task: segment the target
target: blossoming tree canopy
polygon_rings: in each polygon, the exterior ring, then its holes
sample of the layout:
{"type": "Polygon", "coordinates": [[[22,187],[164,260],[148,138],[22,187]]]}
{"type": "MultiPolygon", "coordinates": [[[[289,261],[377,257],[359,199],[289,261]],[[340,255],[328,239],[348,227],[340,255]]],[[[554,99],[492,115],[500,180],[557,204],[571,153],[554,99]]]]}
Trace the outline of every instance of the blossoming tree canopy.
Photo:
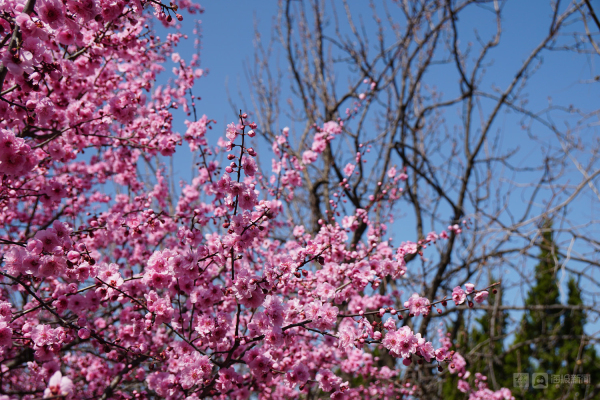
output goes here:
{"type": "MultiPolygon", "coordinates": [[[[371,206],[346,215],[339,206],[349,179],[340,177],[339,191],[331,197],[332,210],[314,235],[284,216],[281,198],[293,197],[307,165],[319,162],[328,145],[344,130],[344,120],[324,121],[314,129],[314,144],[299,159],[286,151],[289,130],[284,129],[273,143],[272,171],[260,172],[256,160],[259,152],[249,145],[259,127],[245,113],[226,127],[224,135],[207,135],[215,122],[205,116],[198,119],[191,89],[202,73],[196,55],[185,61],[174,50],[183,37],[176,24],[183,19],[178,10],[197,13],[202,8],[186,0],[163,4],[156,1],[84,0],[6,0],[1,4],[0,139],[2,285],[0,291],[0,357],[2,361],[1,399],[63,398],[142,399],[250,398],[289,398],[310,390],[321,390],[334,398],[359,397],[394,398],[419,394],[418,382],[397,383],[403,367],[415,363],[468,376],[465,363],[442,331],[427,338],[413,330],[414,322],[447,305],[446,298],[428,299],[417,293],[405,297],[404,309],[393,308],[395,294],[375,291],[383,280],[411,274],[405,260],[423,255],[428,245],[461,234],[460,225],[396,247],[386,238],[386,227],[369,216],[378,203],[397,200],[405,174],[391,168],[383,188],[390,196],[376,195],[371,206]],[[138,165],[159,165],[185,142],[200,158],[196,176],[176,193],[169,184],[164,168],[155,168],[153,185],[139,172],[138,165]],[[154,83],[168,57],[179,65],[170,84],[157,87],[154,83]],[[183,135],[173,131],[173,110],[180,108],[190,116],[183,135]],[[349,233],[366,223],[369,240],[350,245],[349,233]],[[398,360],[395,368],[377,366],[376,349],[398,360]],[[162,41],[149,27],[156,18],[171,32],[162,41]],[[348,378],[365,377],[364,384],[349,383],[348,378]],[[293,233],[284,241],[277,234],[285,229],[293,233]],[[101,188],[109,182],[117,189],[107,193],[101,188]]],[[[481,304],[488,290],[467,285],[446,295],[460,305],[469,298],[481,304]]],[[[481,378],[477,387],[467,391],[500,399],[512,398],[508,389],[492,392],[481,378]]],[[[364,154],[360,153],[344,170],[349,177],[364,154]]]]}

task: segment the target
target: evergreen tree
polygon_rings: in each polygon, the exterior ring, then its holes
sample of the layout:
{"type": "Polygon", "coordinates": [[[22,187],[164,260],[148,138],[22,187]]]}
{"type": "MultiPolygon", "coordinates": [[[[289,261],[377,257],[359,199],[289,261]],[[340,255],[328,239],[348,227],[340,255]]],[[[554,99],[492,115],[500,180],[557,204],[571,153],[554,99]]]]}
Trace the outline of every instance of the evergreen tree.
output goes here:
{"type": "MultiPolygon", "coordinates": [[[[539,247],[540,252],[535,270],[535,281],[525,300],[525,306],[537,306],[525,312],[511,345],[505,345],[507,322],[507,313],[500,310],[496,312],[494,321],[495,339],[490,347],[490,335],[492,327],[493,310],[489,310],[480,317],[475,319],[472,327],[468,326],[461,317],[455,348],[465,356],[467,349],[475,349],[468,358],[470,370],[480,371],[491,378],[491,368],[493,368],[497,387],[510,387],[516,399],[531,400],[595,398],[592,384],[600,381],[600,360],[593,345],[585,341],[584,330],[586,319],[584,310],[551,308],[539,309],[539,306],[549,306],[561,304],[560,299],[559,284],[555,271],[558,254],[551,227],[551,223],[547,221],[539,247]],[[529,388],[524,390],[513,387],[513,374],[518,372],[529,373],[531,378],[533,373],[548,373],[548,387],[544,389],[533,389],[531,381],[529,388]],[[580,383],[564,383],[564,375],[582,377],[588,374],[591,385],[580,383]],[[552,375],[559,375],[563,377],[563,382],[558,384],[552,383],[552,375]]],[[[444,399],[454,400],[464,399],[465,395],[457,389],[458,376],[449,374],[443,386],[444,399]]],[[[567,283],[568,292],[567,305],[575,306],[583,304],[580,287],[572,276],[567,283]]],[[[503,303],[502,291],[496,294],[490,293],[489,304],[494,305],[498,296],[499,307],[503,303]]],[[[493,388],[493,382],[489,378],[488,385],[493,388]]]]}
{"type": "MultiPolygon", "coordinates": [[[[517,332],[512,347],[513,351],[508,352],[504,358],[504,366],[506,374],[503,378],[504,382],[512,384],[512,373],[528,373],[552,371],[557,371],[560,367],[560,361],[557,356],[558,344],[557,336],[562,332],[561,317],[563,310],[549,309],[533,309],[524,313],[520,327],[517,332]]],[[[535,270],[535,283],[531,288],[525,301],[525,306],[544,306],[560,304],[560,295],[555,273],[556,258],[557,254],[550,223],[546,223],[540,246],[540,252],[535,270]]],[[[515,397],[521,396],[528,399],[547,398],[543,390],[533,390],[530,385],[529,389],[521,391],[516,387],[514,391],[515,397]]]]}
{"type": "MultiPolygon", "coordinates": [[[[584,327],[586,323],[586,318],[583,310],[566,310],[565,314],[558,346],[558,358],[561,363],[561,367],[556,373],[562,375],[578,375],[580,376],[589,375],[589,382],[592,384],[600,382],[600,360],[597,355],[596,349],[592,345],[585,342],[584,333],[584,327]]],[[[555,398],[576,399],[582,399],[590,394],[591,386],[580,383],[576,383],[569,385],[563,383],[562,385],[550,387],[549,394],[559,396],[555,398]]],[[[577,282],[572,276],[568,282],[568,297],[567,304],[575,306],[582,305],[581,291],[577,282]]]]}
{"type": "MultiPolygon", "coordinates": [[[[586,320],[584,310],[575,310],[546,308],[528,310],[524,315],[512,345],[508,346],[503,363],[504,374],[500,379],[503,385],[512,388],[513,373],[548,373],[548,387],[544,389],[533,389],[534,382],[530,382],[529,388],[523,391],[513,387],[514,398],[531,399],[578,399],[587,395],[586,391],[591,389],[591,385],[562,383],[554,384],[551,375],[577,375],[590,374],[590,382],[599,382],[600,368],[595,348],[582,340],[586,320]]],[[[550,306],[560,304],[559,284],[555,270],[557,258],[556,245],[553,240],[550,222],[546,224],[540,247],[539,261],[535,268],[535,283],[529,292],[525,302],[525,306],[550,306]]],[[[581,292],[576,281],[572,277],[568,282],[568,298],[567,305],[582,305],[581,292]]]]}

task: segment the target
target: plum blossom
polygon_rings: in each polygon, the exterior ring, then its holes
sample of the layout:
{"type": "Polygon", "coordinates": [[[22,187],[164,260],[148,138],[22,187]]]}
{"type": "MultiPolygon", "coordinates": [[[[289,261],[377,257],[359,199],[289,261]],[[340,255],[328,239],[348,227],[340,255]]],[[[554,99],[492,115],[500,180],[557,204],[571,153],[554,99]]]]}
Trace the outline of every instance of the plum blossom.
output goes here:
{"type": "Polygon", "coordinates": [[[417,346],[416,353],[424,358],[428,363],[435,357],[435,350],[431,342],[429,342],[422,338],[420,333],[418,333],[414,336],[417,338],[417,346]]]}
{"type": "Polygon", "coordinates": [[[317,301],[307,304],[305,311],[308,318],[312,319],[311,326],[321,331],[329,329],[335,324],[339,310],[337,307],[332,306],[328,303],[321,304],[317,301]]]}
{"type": "Polygon", "coordinates": [[[458,286],[453,289],[452,298],[456,305],[462,304],[465,302],[466,296],[465,292],[459,287],[461,286],[458,286]]]}
{"type": "Polygon", "coordinates": [[[55,0],[43,0],[36,4],[38,14],[41,20],[49,25],[51,28],[56,29],[60,28],[64,22],[64,15],[65,13],[63,4],[59,1],[55,0]]]}
{"type": "Polygon", "coordinates": [[[487,299],[489,294],[488,291],[480,291],[474,296],[474,300],[478,303],[481,303],[487,299]]]}
{"type": "Polygon", "coordinates": [[[79,23],[84,23],[94,18],[99,12],[97,3],[93,0],[68,0],[67,3],[68,9],[76,15],[79,23]]]}
{"type": "Polygon", "coordinates": [[[407,325],[395,331],[389,331],[381,342],[391,353],[393,355],[397,357],[407,358],[417,350],[418,339],[407,325]]]}
{"type": "Polygon", "coordinates": [[[430,307],[430,303],[428,299],[420,297],[416,292],[409,299],[409,300],[404,303],[404,307],[409,309],[410,313],[416,316],[423,314],[424,315],[428,315],[430,307]]]}
{"type": "Polygon", "coordinates": [[[342,379],[329,370],[322,369],[316,374],[316,379],[319,384],[319,388],[325,392],[330,392],[339,388],[342,383],[342,379]]]}
{"type": "Polygon", "coordinates": [[[62,396],[66,399],[70,399],[74,396],[75,388],[73,383],[71,379],[66,376],[63,376],[60,371],[56,371],[52,376],[48,383],[48,387],[44,391],[44,398],[62,396]]]}
{"type": "Polygon", "coordinates": [[[256,161],[251,156],[247,156],[245,157],[244,157],[242,162],[242,166],[246,175],[249,176],[253,177],[256,173],[257,169],[256,161]]]}
{"type": "Polygon", "coordinates": [[[315,152],[311,150],[306,150],[308,151],[304,151],[302,157],[302,162],[305,164],[309,164],[313,163],[317,160],[318,156],[319,155],[315,152]]]}
{"type": "Polygon", "coordinates": [[[22,138],[18,138],[10,131],[4,129],[0,129],[0,172],[8,175],[17,176],[22,175],[30,171],[33,167],[35,163],[35,159],[30,147],[22,138]]]}
{"type": "Polygon", "coordinates": [[[238,127],[235,123],[231,123],[227,125],[226,133],[226,137],[232,142],[235,140],[238,134],[238,127]]]}
{"type": "Polygon", "coordinates": [[[0,320],[0,346],[11,347],[12,345],[12,336],[13,332],[11,328],[9,327],[7,322],[3,320],[0,320]]]}
{"type": "Polygon", "coordinates": [[[471,389],[469,384],[465,381],[461,379],[460,379],[458,383],[458,388],[461,392],[466,393],[470,391],[471,389]]]}
{"type": "Polygon", "coordinates": [[[184,389],[188,389],[202,382],[205,377],[209,375],[212,369],[212,365],[207,356],[195,354],[187,359],[184,368],[181,373],[181,384],[184,389]]]}
{"type": "Polygon", "coordinates": [[[351,176],[355,168],[355,165],[351,163],[349,163],[345,166],[344,170],[344,174],[348,177],[351,176]]]}
{"type": "Polygon", "coordinates": [[[353,346],[356,339],[356,334],[353,329],[347,326],[343,326],[338,333],[338,344],[339,348],[344,349],[353,346]]]}
{"type": "MultiPolygon", "coordinates": [[[[116,120],[121,123],[126,124],[132,122],[135,116],[135,112],[137,107],[137,100],[133,92],[129,91],[121,91],[118,95],[113,97],[109,102],[110,106],[110,110],[116,120]]],[[[87,3],[92,0],[82,0],[87,3]]]]}
{"type": "Polygon", "coordinates": [[[263,306],[265,310],[264,313],[268,318],[270,323],[274,326],[281,326],[283,322],[283,307],[280,298],[272,295],[268,295],[265,299],[263,306]]]}
{"type": "Polygon", "coordinates": [[[292,371],[288,372],[286,375],[286,379],[290,387],[294,387],[299,384],[305,384],[310,377],[308,369],[304,364],[300,363],[294,367],[292,371]]]}
{"type": "MultiPolygon", "coordinates": [[[[143,4],[138,0],[39,0],[30,16],[23,1],[5,1],[0,27],[7,41],[19,26],[18,52],[12,54],[5,45],[1,63],[8,69],[0,109],[0,185],[4,230],[1,253],[6,277],[0,296],[0,356],[9,360],[31,359],[2,372],[10,384],[23,385],[22,394],[43,391],[43,398],[93,398],[121,373],[124,381],[113,395],[132,399],[150,393],[161,398],[195,400],[202,397],[252,398],[261,389],[267,397],[293,397],[309,380],[333,398],[352,398],[365,393],[374,398],[411,394],[413,388],[351,385],[335,374],[373,376],[373,381],[388,382],[400,373],[374,363],[371,350],[378,346],[408,364],[415,359],[447,361],[452,357],[457,372],[465,368],[447,340],[440,349],[402,323],[399,312],[388,308],[401,293],[378,294],[376,285],[406,273],[406,260],[445,235],[432,232],[417,242],[405,241],[395,250],[384,218],[375,217],[379,210],[389,211],[380,200],[399,199],[399,181],[408,177],[394,167],[382,173],[381,198],[366,192],[358,207],[346,197],[352,190],[347,179],[371,159],[369,143],[355,150],[339,178],[314,189],[320,191],[338,185],[327,213],[305,227],[289,217],[289,203],[305,200],[304,184],[324,162],[318,157],[330,147],[335,150],[346,120],[317,121],[306,131],[313,141],[303,141],[296,150],[288,127],[273,138],[271,170],[258,169],[257,157],[267,157],[269,149],[247,147],[260,128],[247,114],[226,126],[224,134],[209,135],[215,121],[195,115],[200,108],[194,83],[203,75],[198,54],[176,52],[176,45],[186,37],[177,22],[180,8],[191,14],[202,10],[188,0],[169,4],[143,4]],[[164,170],[185,140],[194,154],[193,176],[174,190],[164,170]],[[166,62],[176,63],[171,80],[156,84],[166,62]],[[150,27],[154,17],[171,30],[160,38],[150,27]],[[377,312],[394,314],[381,325],[366,322],[377,312]],[[178,109],[188,117],[184,134],[177,133],[178,109]]],[[[415,294],[404,304],[414,316],[430,313],[430,301],[415,294]]],[[[364,92],[358,98],[366,99],[375,93],[364,92]]],[[[480,291],[474,301],[488,294],[480,291]]]]}
{"type": "Polygon", "coordinates": [[[326,282],[318,284],[316,289],[316,293],[324,299],[333,298],[335,295],[335,287],[327,282],[326,282]]]}

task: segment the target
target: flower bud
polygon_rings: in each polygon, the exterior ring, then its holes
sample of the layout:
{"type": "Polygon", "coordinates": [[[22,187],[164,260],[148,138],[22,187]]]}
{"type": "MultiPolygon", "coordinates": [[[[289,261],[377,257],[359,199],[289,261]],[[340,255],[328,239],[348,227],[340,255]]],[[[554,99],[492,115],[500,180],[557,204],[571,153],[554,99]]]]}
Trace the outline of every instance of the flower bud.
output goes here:
{"type": "Polygon", "coordinates": [[[88,339],[91,335],[91,333],[89,329],[85,328],[81,328],[80,330],[79,328],[78,334],[79,338],[83,340],[88,339]]]}

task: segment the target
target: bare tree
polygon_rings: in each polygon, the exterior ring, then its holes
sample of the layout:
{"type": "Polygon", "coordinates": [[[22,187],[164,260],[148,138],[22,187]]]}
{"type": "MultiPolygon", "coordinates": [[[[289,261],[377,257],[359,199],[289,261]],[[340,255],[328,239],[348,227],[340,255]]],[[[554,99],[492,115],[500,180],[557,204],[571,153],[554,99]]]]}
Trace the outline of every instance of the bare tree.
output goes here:
{"type": "MultiPolygon", "coordinates": [[[[542,58],[559,53],[578,62],[596,63],[600,60],[598,19],[588,0],[538,4],[539,14],[530,18],[549,18],[545,30],[534,35],[540,38],[525,57],[514,55],[512,71],[504,70],[501,78],[490,75],[495,56],[508,54],[499,50],[505,24],[512,16],[504,12],[507,2],[487,0],[412,0],[370,3],[371,15],[359,15],[353,2],[298,1],[282,0],[271,43],[256,35],[256,55],[246,72],[252,88],[252,103],[262,136],[272,143],[284,124],[290,124],[293,138],[282,150],[301,161],[303,152],[310,149],[316,126],[331,120],[344,120],[343,135],[327,145],[322,161],[306,166],[303,172],[304,191],[286,203],[289,216],[318,232],[320,219],[336,218],[329,201],[345,177],[343,166],[361,152],[368,163],[360,163],[346,185],[344,208],[371,210],[379,222],[388,224],[388,234],[397,239],[424,239],[428,232],[465,222],[469,231],[459,236],[452,230],[449,240],[435,244],[435,250],[410,260],[406,279],[387,278],[379,288],[383,294],[394,290],[415,291],[431,299],[440,299],[456,285],[488,279],[490,271],[502,279],[502,289],[516,295],[525,293],[532,278],[531,264],[546,221],[552,218],[554,232],[559,240],[554,273],[575,273],[584,278],[585,308],[592,318],[597,318],[598,270],[600,266],[597,213],[600,197],[598,187],[600,171],[597,104],[564,104],[554,100],[539,108],[529,97],[544,98],[547,94],[531,91],[531,82],[540,74],[557,67],[542,58]],[[402,198],[389,209],[377,204],[391,184],[386,171],[395,166],[406,171],[402,198]],[[391,224],[387,221],[400,213],[408,216],[391,224]]],[[[433,379],[431,369],[416,366],[404,379],[419,375],[427,398],[439,396],[439,379],[433,379]]],[[[443,312],[450,333],[456,337],[460,319],[470,316],[468,309],[456,308],[443,312]]],[[[362,222],[354,232],[352,245],[364,240],[367,226],[362,222]]],[[[434,328],[431,314],[417,326],[422,335],[434,328]]],[[[599,78],[591,74],[579,83],[595,89],[599,78]]],[[[556,76],[566,87],[576,78],[556,76]]],[[[522,304],[516,298],[508,308],[518,309],[522,304]]],[[[393,367],[394,359],[381,359],[393,367]]]]}

